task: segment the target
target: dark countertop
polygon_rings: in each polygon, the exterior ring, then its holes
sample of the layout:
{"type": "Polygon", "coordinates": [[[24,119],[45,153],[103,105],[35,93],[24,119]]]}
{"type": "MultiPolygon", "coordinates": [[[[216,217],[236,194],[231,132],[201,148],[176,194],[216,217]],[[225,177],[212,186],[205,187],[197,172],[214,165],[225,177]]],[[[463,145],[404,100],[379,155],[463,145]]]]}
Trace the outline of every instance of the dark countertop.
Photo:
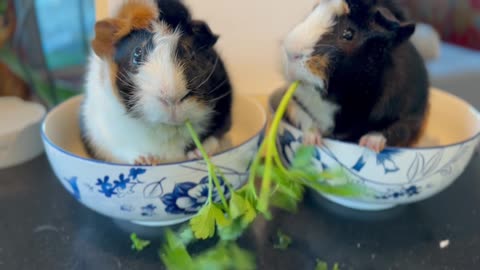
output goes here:
{"type": "MultiPolygon", "coordinates": [[[[259,269],[314,269],[316,258],[333,263],[338,261],[342,269],[380,269],[424,270],[433,269],[480,269],[480,156],[477,152],[464,174],[454,184],[441,194],[423,202],[379,213],[368,213],[349,210],[324,201],[317,196],[309,195],[298,213],[294,215],[276,211],[274,221],[267,223],[259,219],[250,232],[240,241],[242,245],[256,251],[259,269]],[[287,251],[274,250],[272,241],[278,229],[290,235],[294,242],[287,251]],[[442,250],[439,246],[439,241],[450,239],[450,245],[442,250]]],[[[142,229],[101,216],[82,206],[62,187],[51,170],[46,158],[42,156],[21,166],[0,171],[0,270],[62,269],[103,269],[163,269],[156,250],[161,244],[161,231],[142,229]],[[145,251],[138,255],[130,249],[129,234],[133,231],[157,240],[145,251]]]]}

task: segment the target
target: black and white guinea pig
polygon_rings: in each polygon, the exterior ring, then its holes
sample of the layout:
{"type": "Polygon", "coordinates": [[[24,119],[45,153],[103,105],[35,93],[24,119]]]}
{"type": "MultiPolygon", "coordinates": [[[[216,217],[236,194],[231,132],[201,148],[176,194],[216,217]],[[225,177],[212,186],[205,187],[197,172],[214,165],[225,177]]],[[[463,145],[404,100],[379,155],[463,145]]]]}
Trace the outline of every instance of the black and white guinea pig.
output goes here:
{"type": "Polygon", "coordinates": [[[192,19],[189,11],[180,1],[170,0],[129,0],[120,6],[114,17],[97,22],[95,26],[95,37],[92,43],[93,52],[89,63],[86,84],[86,95],[81,111],[82,136],[88,152],[94,158],[111,162],[142,165],[153,165],[164,162],[170,162],[200,157],[185,126],[186,120],[190,120],[194,128],[201,138],[207,151],[212,154],[220,149],[223,139],[231,126],[232,90],[228,74],[220,57],[213,48],[218,38],[205,22],[192,19]]]}
{"type": "Polygon", "coordinates": [[[410,39],[415,30],[415,24],[408,22],[406,16],[394,1],[380,0],[321,0],[308,17],[294,28],[284,40],[285,62],[285,72],[289,81],[300,80],[301,84],[287,112],[288,120],[305,131],[304,143],[309,144],[321,144],[322,136],[359,144],[378,152],[389,146],[405,147],[414,144],[421,134],[428,109],[429,91],[429,81],[425,64],[410,39]]]}

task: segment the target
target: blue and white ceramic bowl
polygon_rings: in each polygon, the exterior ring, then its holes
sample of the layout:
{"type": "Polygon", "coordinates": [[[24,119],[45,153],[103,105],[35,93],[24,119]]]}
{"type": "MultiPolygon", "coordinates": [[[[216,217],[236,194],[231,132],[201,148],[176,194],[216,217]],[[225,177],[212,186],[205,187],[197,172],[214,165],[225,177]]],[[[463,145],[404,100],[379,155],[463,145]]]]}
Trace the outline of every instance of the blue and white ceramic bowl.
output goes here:
{"type": "MultiPolygon", "coordinates": [[[[412,203],[426,199],[440,192],[449,186],[461,175],[472,158],[480,139],[480,115],[477,110],[467,103],[455,96],[439,90],[432,89],[431,104],[431,110],[426,129],[426,133],[417,146],[410,148],[387,148],[381,154],[376,154],[357,145],[333,140],[325,140],[325,145],[316,149],[316,155],[314,162],[320,171],[330,168],[341,168],[346,174],[349,180],[360,184],[371,190],[372,194],[356,198],[347,198],[322,195],[332,201],[344,206],[360,210],[384,210],[398,205],[412,203]]],[[[284,160],[288,165],[302,141],[302,132],[284,121],[281,125],[278,140],[278,145],[284,160]]],[[[281,97],[281,92],[277,92],[270,98],[270,105],[275,107],[281,97]]]]}
{"type": "MultiPolygon", "coordinates": [[[[202,207],[206,200],[208,192],[208,182],[206,166],[203,161],[191,161],[153,166],[135,166],[107,163],[90,159],[85,153],[80,137],[78,118],[82,95],[69,100],[52,110],[45,119],[42,128],[42,136],[48,158],[55,173],[61,183],[80,203],[99,213],[112,218],[131,221],[138,224],[154,226],[166,226],[180,223],[189,219],[202,207]]],[[[251,162],[262,140],[266,125],[266,113],[259,103],[244,97],[236,97],[233,110],[233,127],[229,135],[234,147],[213,157],[213,161],[222,171],[236,189],[245,183],[251,162]]]]}

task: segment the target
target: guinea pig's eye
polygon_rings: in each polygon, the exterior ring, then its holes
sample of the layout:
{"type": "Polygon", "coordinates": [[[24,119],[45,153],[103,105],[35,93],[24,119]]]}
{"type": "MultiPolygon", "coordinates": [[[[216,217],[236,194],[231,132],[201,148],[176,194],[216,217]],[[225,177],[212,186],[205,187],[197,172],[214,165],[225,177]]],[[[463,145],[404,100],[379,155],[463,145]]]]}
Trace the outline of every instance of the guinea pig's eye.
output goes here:
{"type": "Polygon", "coordinates": [[[353,40],[355,33],[356,32],[352,29],[350,28],[346,28],[348,29],[345,29],[342,35],[342,38],[345,40],[349,41],[353,40]]]}
{"type": "Polygon", "coordinates": [[[132,61],[134,65],[139,65],[141,64],[143,60],[143,56],[144,52],[142,48],[140,47],[136,47],[133,52],[133,56],[132,61]]]}

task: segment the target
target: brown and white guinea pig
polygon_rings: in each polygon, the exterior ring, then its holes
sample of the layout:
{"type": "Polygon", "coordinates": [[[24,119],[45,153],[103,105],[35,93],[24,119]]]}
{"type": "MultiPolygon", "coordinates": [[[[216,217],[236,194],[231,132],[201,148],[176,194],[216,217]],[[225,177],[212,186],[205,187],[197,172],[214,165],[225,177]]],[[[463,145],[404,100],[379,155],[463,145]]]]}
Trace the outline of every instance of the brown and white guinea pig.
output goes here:
{"type": "Polygon", "coordinates": [[[208,152],[212,154],[221,148],[222,140],[231,127],[232,90],[228,74],[220,57],[213,48],[218,38],[205,22],[192,19],[189,11],[180,1],[170,0],[130,0],[121,5],[114,17],[97,22],[95,26],[95,37],[92,43],[93,52],[88,67],[86,87],[86,95],[81,111],[82,137],[89,154],[96,159],[118,163],[145,165],[153,165],[164,162],[171,162],[200,157],[185,125],[186,120],[190,120],[208,152]]]}
{"type": "Polygon", "coordinates": [[[288,120],[305,131],[304,142],[308,144],[321,144],[322,138],[327,137],[360,144],[377,152],[381,151],[387,146],[409,147],[417,140],[421,132],[427,111],[429,95],[429,81],[425,64],[416,49],[409,40],[415,30],[415,24],[408,22],[406,16],[394,1],[378,0],[321,0],[308,17],[291,31],[284,41],[286,75],[289,81],[300,80],[301,84],[287,112],[288,120]]]}

